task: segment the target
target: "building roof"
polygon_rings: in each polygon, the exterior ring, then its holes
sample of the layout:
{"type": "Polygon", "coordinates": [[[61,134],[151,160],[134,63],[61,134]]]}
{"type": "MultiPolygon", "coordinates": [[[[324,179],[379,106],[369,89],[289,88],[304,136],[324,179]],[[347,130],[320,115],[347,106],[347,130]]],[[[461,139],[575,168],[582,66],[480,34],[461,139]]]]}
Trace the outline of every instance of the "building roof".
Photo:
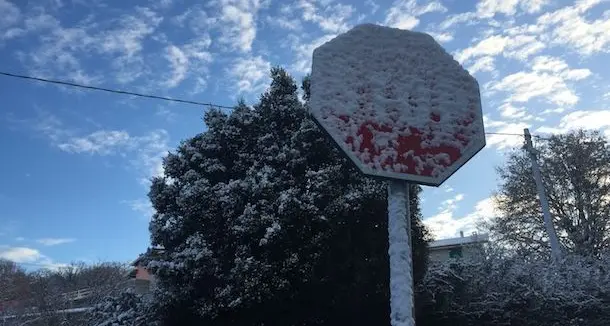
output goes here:
{"type": "Polygon", "coordinates": [[[442,239],[433,241],[428,244],[431,249],[434,248],[451,247],[472,244],[488,242],[489,238],[488,234],[474,234],[470,236],[452,238],[442,239]]]}
{"type": "Polygon", "coordinates": [[[140,262],[146,261],[147,260],[154,256],[162,253],[165,251],[164,247],[160,246],[154,246],[156,247],[148,248],[147,252],[139,255],[131,264],[132,266],[136,266],[140,264],[140,262]]]}

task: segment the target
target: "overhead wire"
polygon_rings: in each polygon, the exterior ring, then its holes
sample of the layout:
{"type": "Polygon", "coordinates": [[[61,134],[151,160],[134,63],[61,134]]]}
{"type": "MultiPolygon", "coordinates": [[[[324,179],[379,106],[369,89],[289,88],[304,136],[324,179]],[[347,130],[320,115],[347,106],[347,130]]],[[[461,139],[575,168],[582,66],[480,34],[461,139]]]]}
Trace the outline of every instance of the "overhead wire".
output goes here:
{"type": "MultiPolygon", "coordinates": [[[[159,100],[175,102],[201,106],[228,109],[235,109],[232,106],[222,105],[209,102],[202,102],[177,98],[148,94],[134,92],[94,86],[86,85],[73,82],[38,77],[0,71],[0,75],[27,80],[49,83],[59,85],[68,86],[91,90],[102,91],[115,94],[129,95],[139,97],[159,100]]],[[[523,137],[525,136],[523,134],[498,132],[485,132],[486,135],[516,136],[523,137]]],[[[536,135],[532,136],[541,140],[548,140],[548,138],[544,138],[536,135]]]]}
{"type": "Polygon", "coordinates": [[[0,71],[0,75],[17,78],[42,82],[74,87],[92,90],[101,91],[118,94],[135,96],[140,97],[161,100],[182,103],[203,106],[222,108],[229,109],[234,109],[230,106],[195,101],[161,96],[150,94],[139,93],[130,91],[126,91],[101,87],[85,85],[77,83],[65,81],[44,78],[11,73],[0,71]]]}

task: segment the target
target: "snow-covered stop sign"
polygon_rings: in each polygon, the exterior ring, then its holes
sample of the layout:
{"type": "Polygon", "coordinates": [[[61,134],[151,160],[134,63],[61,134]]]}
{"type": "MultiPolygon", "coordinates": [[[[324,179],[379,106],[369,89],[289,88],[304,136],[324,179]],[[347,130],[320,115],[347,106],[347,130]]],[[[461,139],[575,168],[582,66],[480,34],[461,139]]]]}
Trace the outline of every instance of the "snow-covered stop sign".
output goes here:
{"type": "Polygon", "coordinates": [[[310,109],[315,119],[363,172],[369,175],[410,181],[415,183],[438,186],[474,155],[485,146],[484,130],[478,82],[430,36],[423,33],[402,30],[369,24],[357,26],[315,49],[312,63],[310,109]]]}

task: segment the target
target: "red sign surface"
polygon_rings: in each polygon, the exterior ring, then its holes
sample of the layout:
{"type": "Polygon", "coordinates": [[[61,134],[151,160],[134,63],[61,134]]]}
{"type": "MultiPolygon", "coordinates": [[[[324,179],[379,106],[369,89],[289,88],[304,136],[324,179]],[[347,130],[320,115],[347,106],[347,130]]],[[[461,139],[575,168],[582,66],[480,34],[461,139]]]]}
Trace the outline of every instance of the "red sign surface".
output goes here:
{"type": "Polygon", "coordinates": [[[311,78],[310,110],[316,121],[333,139],[364,173],[375,176],[405,180],[417,183],[438,186],[486,145],[479,89],[477,81],[430,36],[422,33],[367,24],[360,25],[322,45],[314,51],[311,78]]]}

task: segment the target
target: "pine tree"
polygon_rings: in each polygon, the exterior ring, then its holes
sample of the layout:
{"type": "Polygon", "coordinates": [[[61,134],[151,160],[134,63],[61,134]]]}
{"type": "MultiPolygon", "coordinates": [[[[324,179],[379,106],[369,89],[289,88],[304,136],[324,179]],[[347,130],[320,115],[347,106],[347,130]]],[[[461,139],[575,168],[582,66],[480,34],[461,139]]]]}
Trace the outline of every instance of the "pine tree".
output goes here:
{"type": "MultiPolygon", "coordinates": [[[[155,297],[157,317],[166,325],[301,325],[387,323],[389,314],[386,193],[384,183],[362,176],[340,153],[310,118],[305,107],[299,100],[296,83],[283,69],[275,68],[271,70],[272,84],[253,109],[241,103],[229,113],[211,109],[205,116],[206,131],[182,142],[175,153],[170,153],[164,161],[165,175],[153,180],[149,195],[156,212],[150,224],[152,244],[164,247],[164,254],[148,263],[158,280],[155,297]]],[[[421,279],[427,258],[426,231],[417,217],[412,224],[415,250],[415,278],[421,279]]],[[[417,195],[419,188],[414,185],[411,200],[413,216],[420,217],[417,195]]],[[[305,100],[309,89],[304,82],[305,100]]]]}

